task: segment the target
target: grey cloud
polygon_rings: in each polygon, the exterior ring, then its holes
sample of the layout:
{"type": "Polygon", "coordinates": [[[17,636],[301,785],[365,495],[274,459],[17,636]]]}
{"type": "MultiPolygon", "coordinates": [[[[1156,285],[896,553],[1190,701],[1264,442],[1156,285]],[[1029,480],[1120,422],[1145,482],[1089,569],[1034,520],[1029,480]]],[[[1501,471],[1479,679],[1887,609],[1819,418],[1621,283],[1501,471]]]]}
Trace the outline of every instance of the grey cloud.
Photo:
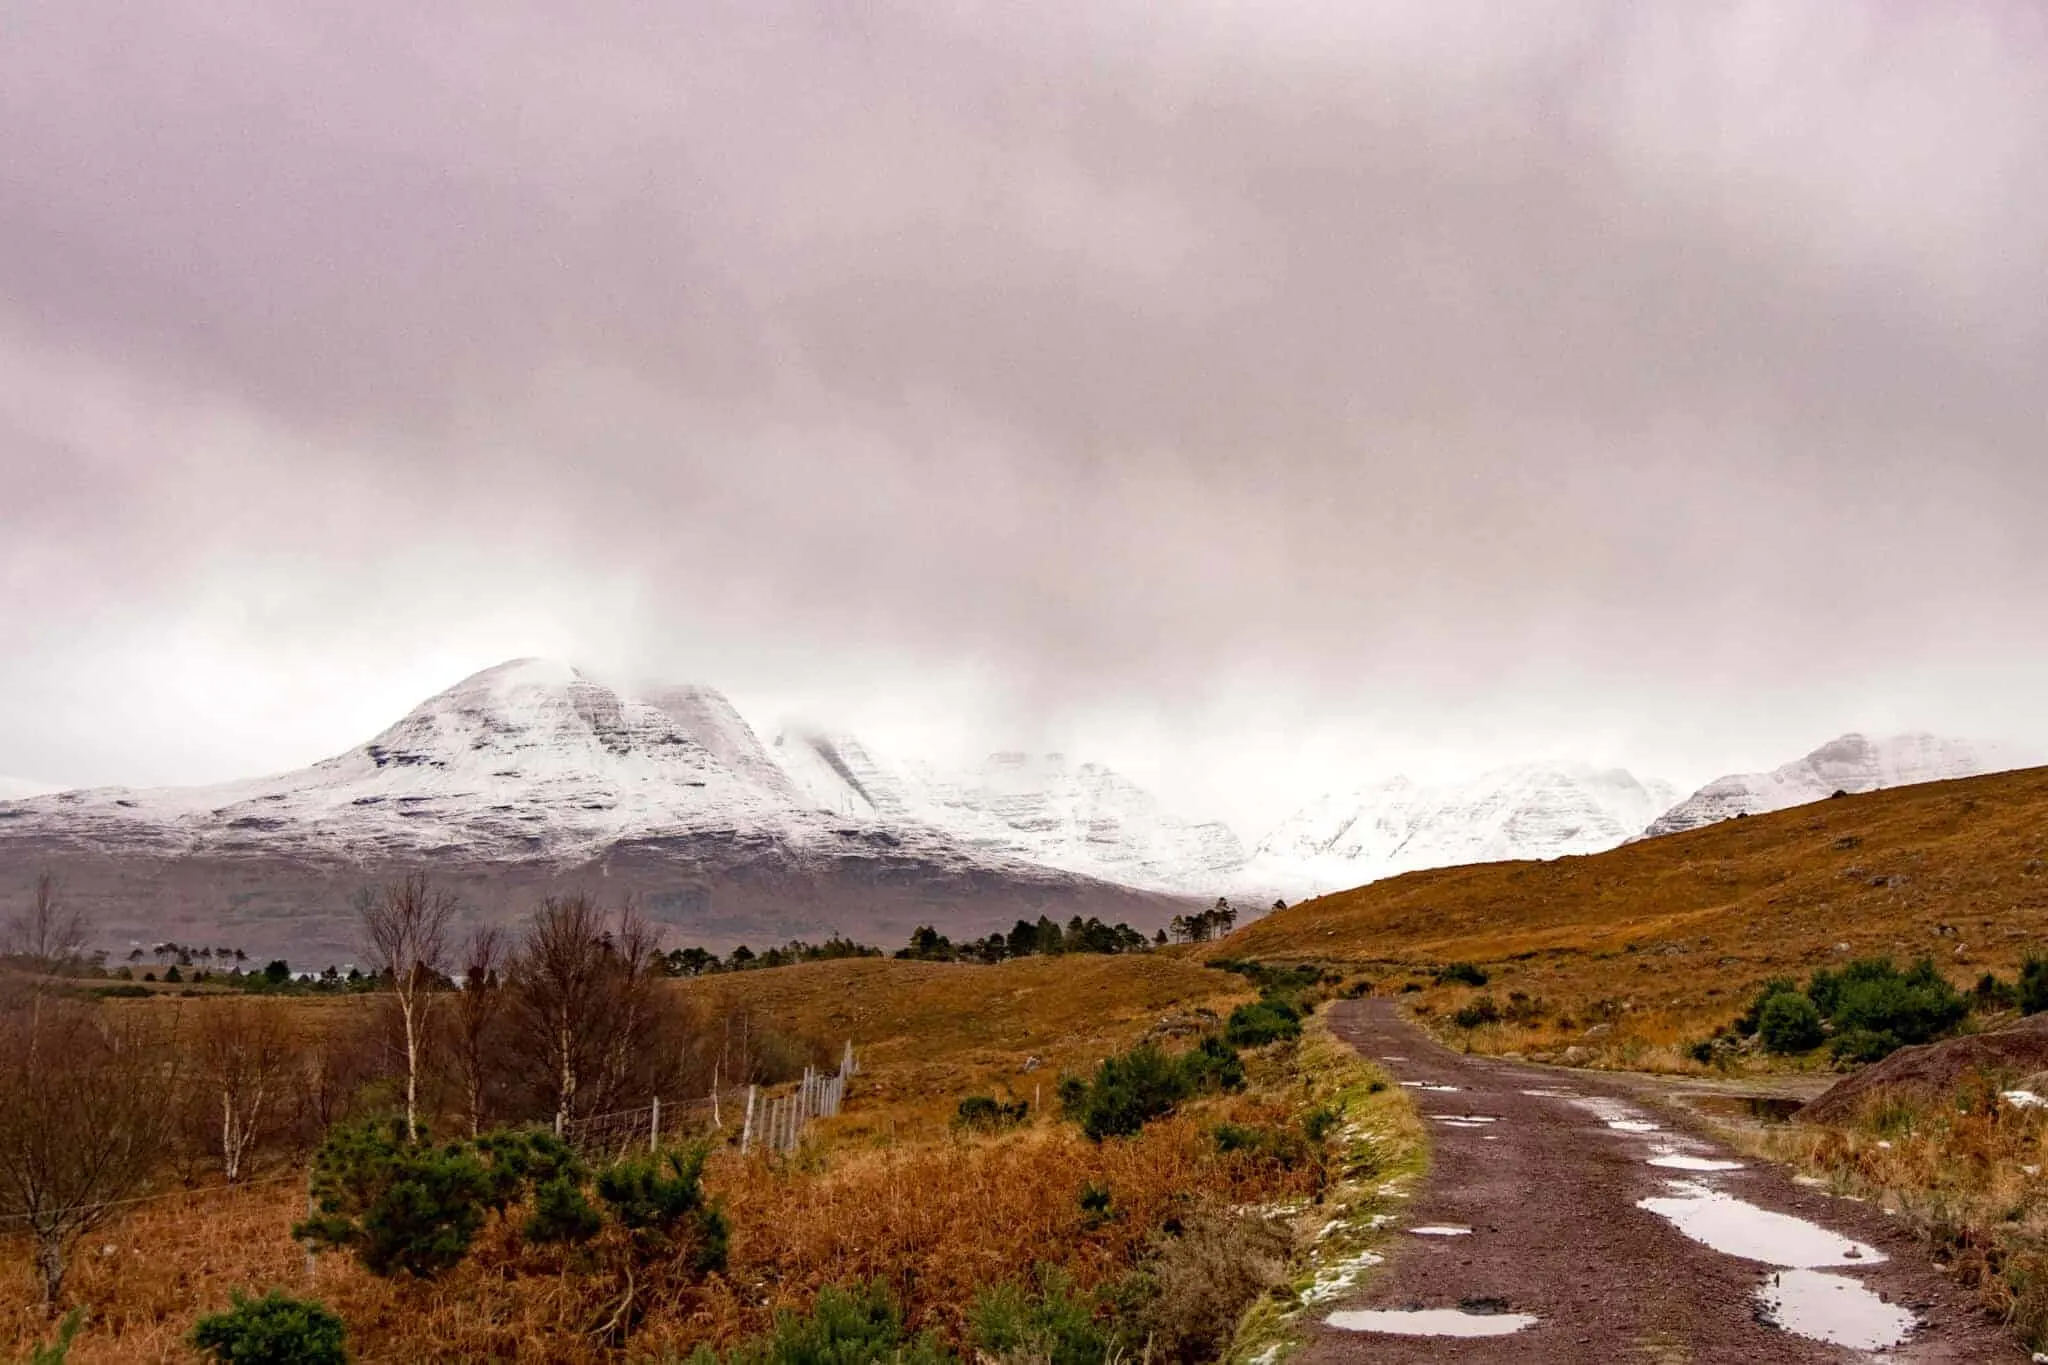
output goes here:
{"type": "MultiPolygon", "coordinates": [[[[1161,707],[1195,733],[1262,684],[1307,726],[1342,720],[1538,747],[1595,725],[1640,733],[1652,759],[1699,764],[1764,724],[1837,726],[1892,709],[2023,726],[2043,651],[2016,629],[2048,584],[2034,524],[2048,497],[2048,318],[2048,103],[2043,22],[2031,8],[1491,6],[744,4],[319,8],[167,3],[26,5],[0,59],[0,360],[18,396],[0,408],[10,626],[38,641],[37,689],[89,674],[133,616],[197,613],[222,642],[211,666],[296,668],[323,633],[350,657],[429,647],[452,613],[602,654],[850,710],[944,676],[1013,728],[1093,732],[1161,707]],[[106,628],[67,646],[57,612],[85,606],[106,628]]],[[[1213,769],[1258,761],[1251,733],[1219,739],[1213,769]]]]}

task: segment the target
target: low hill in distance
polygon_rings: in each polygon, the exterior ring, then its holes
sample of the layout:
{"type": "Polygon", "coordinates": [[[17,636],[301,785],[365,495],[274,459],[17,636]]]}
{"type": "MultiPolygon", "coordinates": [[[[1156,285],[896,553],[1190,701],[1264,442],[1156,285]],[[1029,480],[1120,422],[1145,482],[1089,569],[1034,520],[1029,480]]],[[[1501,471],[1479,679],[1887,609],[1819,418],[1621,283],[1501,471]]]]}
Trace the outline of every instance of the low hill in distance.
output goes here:
{"type": "Polygon", "coordinates": [[[1389,990],[1456,960],[1483,964],[1497,998],[1519,992],[1582,1025],[1598,1018],[1639,1039],[1667,1043],[1698,1036],[1727,1021],[1759,981],[1863,956],[1932,957],[1961,985],[1989,968],[2008,974],[2028,951],[2048,948],[2048,769],[2033,769],[1850,796],[1626,845],[1606,853],[1539,863],[1498,863],[1415,873],[1296,905],[1235,932],[1211,956],[1374,966],[1389,990]]]}

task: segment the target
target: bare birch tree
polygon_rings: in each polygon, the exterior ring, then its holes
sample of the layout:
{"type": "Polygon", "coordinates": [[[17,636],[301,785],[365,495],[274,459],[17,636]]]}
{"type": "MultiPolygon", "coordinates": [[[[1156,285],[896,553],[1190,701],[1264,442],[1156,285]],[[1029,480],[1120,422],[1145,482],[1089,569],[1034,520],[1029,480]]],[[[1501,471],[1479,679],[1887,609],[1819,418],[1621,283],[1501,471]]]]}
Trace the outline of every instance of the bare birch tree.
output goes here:
{"type": "Polygon", "coordinates": [[[368,962],[385,980],[402,1025],[406,1072],[405,1116],[408,1134],[418,1140],[418,1083],[422,1068],[427,1019],[446,955],[448,931],[457,906],[452,894],[434,886],[425,873],[415,872],[358,899],[358,908],[368,962]]]}
{"type": "Polygon", "coordinates": [[[0,1216],[20,1223],[30,1235],[45,1308],[54,1317],[74,1241],[109,1219],[153,1175],[166,1151],[173,1124],[176,1054],[139,1019],[117,1021],[91,1006],[45,998],[0,1015],[0,1216]]]}
{"type": "Polygon", "coordinates": [[[224,1180],[231,1185],[240,1181],[260,1139],[270,1129],[301,1059],[282,1008],[274,1002],[244,1000],[209,1003],[197,1020],[195,1056],[199,1082],[210,1091],[218,1114],[218,1148],[224,1180]]]}
{"type": "Polygon", "coordinates": [[[91,927],[83,913],[65,900],[54,877],[46,871],[38,876],[26,901],[9,916],[0,934],[0,952],[27,960],[49,971],[73,964],[83,955],[91,927]]]}
{"type": "Polygon", "coordinates": [[[586,894],[545,899],[529,922],[510,970],[512,1016],[523,1048],[546,1069],[546,1089],[558,1125],[603,1107],[635,1101],[650,1091],[659,1070],[677,1062],[680,1050],[657,1045],[656,1038],[668,1020],[658,1007],[654,931],[629,900],[612,919],[586,894]]]}
{"type": "Polygon", "coordinates": [[[454,1002],[453,1054],[471,1134],[476,1136],[495,1115],[494,1090],[501,1069],[496,1056],[506,996],[503,978],[506,962],[506,936],[496,926],[481,926],[469,936],[462,962],[461,990],[454,1002]]]}

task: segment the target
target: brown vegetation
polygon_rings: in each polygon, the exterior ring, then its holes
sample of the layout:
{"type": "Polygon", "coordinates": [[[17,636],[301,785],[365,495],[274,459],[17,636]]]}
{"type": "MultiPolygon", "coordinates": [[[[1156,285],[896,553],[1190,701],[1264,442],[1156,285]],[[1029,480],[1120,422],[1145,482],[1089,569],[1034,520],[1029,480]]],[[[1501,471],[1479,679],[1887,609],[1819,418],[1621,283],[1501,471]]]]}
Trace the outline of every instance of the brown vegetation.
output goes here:
{"type": "Polygon", "coordinates": [[[1538,863],[1502,863],[1416,873],[1296,905],[1243,928],[1215,949],[1223,957],[1356,963],[1386,992],[1414,983],[1416,1000],[1441,1021],[1488,994],[1503,1018],[1456,1035],[1477,1049],[1533,1053],[1582,1046],[1598,1059],[1625,1064],[1682,1064],[1675,1046],[1727,1023],[1763,979],[1877,954],[1905,961],[1930,953],[1960,985],[1989,968],[2009,973],[2029,950],[2048,942],[2048,770],[2038,769],[1848,797],[1632,844],[1603,854],[1538,863]],[[1485,990],[1434,981],[1437,968],[1460,960],[1482,964],[1492,977],[1485,990]],[[1521,1018],[1508,1015],[1513,992],[1524,996],[1521,1018]]]}
{"type": "MultiPolygon", "coordinates": [[[[734,1226],[724,1272],[638,1297],[637,1354],[734,1341],[767,1327],[776,1308],[806,1308],[821,1286],[883,1275],[915,1323],[957,1338],[976,1288],[1055,1266],[1086,1290],[1160,1256],[1160,1229],[1213,1209],[1303,1196],[1327,1178],[1317,1163],[1221,1149],[1209,1130],[1219,1120],[1278,1129],[1297,1122],[1309,1095],[1287,1070],[1288,1046],[1253,1068],[1265,1086],[1153,1124],[1133,1139],[1094,1144],[1052,1114],[1054,1081],[1150,1034],[1179,1047],[1252,992],[1240,979],[1159,954],[1023,960],[994,968],[857,959],[683,982],[644,982],[622,970],[578,1019],[612,1021],[577,1046],[578,1092],[637,1100],[645,1080],[589,1080],[636,1052],[668,1053],[634,1031],[651,1017],[675,1040],[673,1081],[687,1094],[808,1060],[835,1062],[842,1042],[854,1041],[863,1065],[845,1118],[825,1122],[796,1158],[715,1155],[705,1181],[734,1226]],[[1039,1101],[1020,1128],[970,1135],[947,1122],[965,1094],[993,1091],[1039,1101]],[[1108,1212],[1081,1202],[1089,1187],[1108,1192],[1108,1212]]],[[[361,1358],[609,1358],[605,1327],[622,1288],[602,1275],[505,1273],[543,1253],[521,1242],[515,1221],[493,1221],[469,1260],[431,1284],[378,1280],[345,1255],[323,1255],[311,1274],[289,1228],[307,1210],[303,1150],[327,1124],[358,1111],[403,1112],[403,1069],[379,1070],[363,1036],[399,1027],[374,997],[273,1000],[157,998],[100,1005],[105,1017],[184,1029],[195,1074],[178,1082],[182,1113],[212,1116],[171,1136],[197,1189],[164,1192],[110,1211],[73,1269],[66,1300],[92,1306],[73,1361],[174,1360],[195,1317],[226,1305],[231,1291],[277,1287],[322,1298],[344,1316],[361,1358]],[[229,1134],[242,1134],[235,1187],[221,1181],[229,1134]]],[[[445,995],[423,1040],[419,1103],[444,1132],[467,1128],[479,1112],[464,1037],[505,1116],[552,1114],[559,1093],[522,1094],[503,1070],[532,1055],[532,1007],[520,1025],[517,963],[500,977],[504,999],[470,1020],[467,995],[445,995]]],[[[1219,1303],[1271,1274],[1271,1245],[1204,1259],[1198,1236],[1166,1276],[1192,1296],[1211,1280],[1219,1303]]],[[[0,1304],[31,1284],[34,1256],[0,1241],[0,1304]]],[[[0,1317],[0,1355],[25,1348],[42,1328],[39,1312],[0,1317]]],[[[584,924],[619,938],[615,914],[584,924]]]]}

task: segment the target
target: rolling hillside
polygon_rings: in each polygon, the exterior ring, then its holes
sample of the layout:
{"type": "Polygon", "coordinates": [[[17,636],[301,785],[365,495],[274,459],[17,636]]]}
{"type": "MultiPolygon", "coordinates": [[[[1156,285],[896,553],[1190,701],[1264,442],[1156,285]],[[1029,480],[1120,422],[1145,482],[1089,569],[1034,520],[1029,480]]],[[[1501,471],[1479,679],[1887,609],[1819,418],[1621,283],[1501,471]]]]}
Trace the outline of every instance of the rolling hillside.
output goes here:
{"type": "Polygon", "coordinates": [[[2048,769],[2034,769],[1851,796],[1631,844],[1602,854],[1538,863],[1499,863],[1416,873],[1300,904],[1250,925],[1216,947],[1217,956],[1375,964],[1390,981],[1423,980],[1433,965],[1465,959],[1488,966],[1496,995],[1516,990],[1579,1014],[1601,1001],[1600,1014],[1626,1016],[1638,1036],[1671,1039],[1723,1019],[1755,981],[1859,955],[1934,956],[1960,983],[1990,968],[2009,972],[2027,951],[2048,946],[2048,769]]]}

